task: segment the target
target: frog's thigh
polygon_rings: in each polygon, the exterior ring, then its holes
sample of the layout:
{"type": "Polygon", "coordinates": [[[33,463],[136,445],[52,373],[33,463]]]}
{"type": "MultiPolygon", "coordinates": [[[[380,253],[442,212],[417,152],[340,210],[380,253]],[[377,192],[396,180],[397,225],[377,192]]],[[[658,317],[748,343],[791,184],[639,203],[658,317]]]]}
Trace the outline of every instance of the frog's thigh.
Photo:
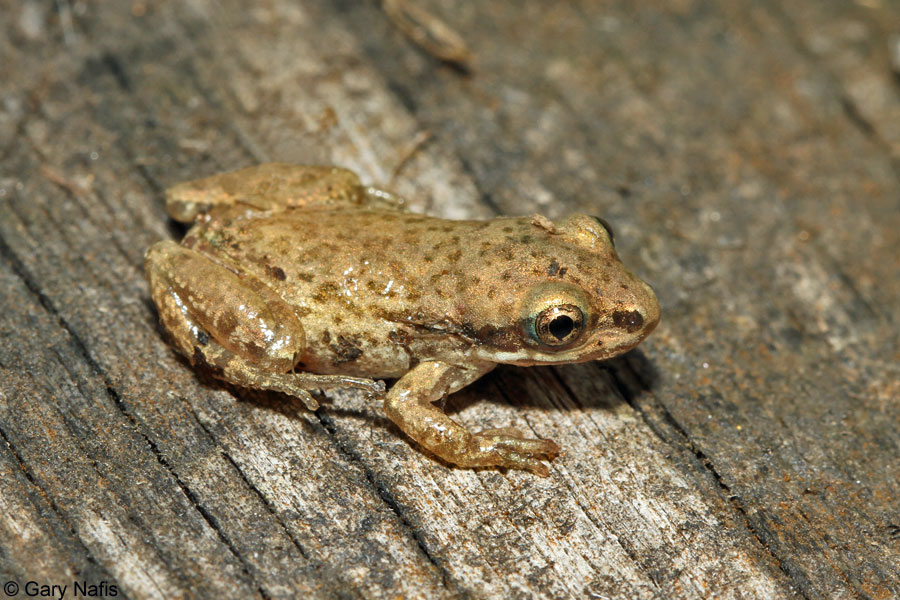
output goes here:
{"type": "Polygon", "coordinates": [[[239,201],[261,210],[270,211],[293,207],[322,206],[357,206],[365,202],[365,189],[361,186],[358,176],[349,170],[331,166],[294,165],[283,163],[267,163],[178,184],[166,190],[166,208],[171,217],[179,222],[192,223],[197,215],[208,211],[216,206],[227,206],[239,201]]]}
{"type": "Polygon", "coordinates": [[[209,337],[223,347],[254,365],[268,371],[285,372],[292,369],[304,346],[303,329],[295,313],[278,295],[252,277],[242,277],[198,252],[169,241],[155,244],[148,252],[145,260],[153,298],[159,307],[166,325],[175,336],[181,350],[190,356],[195,345],[203,346],[204,337],[209,337]]]}
{"type": "Polygon", "coordinates": [[[152,296],[165,327],[171,334],[179,350],[194,363],[202,363],[212,368],[217,377],[241,386],[278,391],[301,398],[312,410],[318,406],[306,390],[354,387],[373,393],[383,393],[383,383],[363,378],[290,372],[303,349],[304,341],[302,326],[291,308],[273,292],[250,276],[242,278],[198,252],[165,240],[151,247],[145,259],[152,296]]]}
{"type": "Polygon", "coordinates": [[[499,466],[529,470],[545,477],[549,469],[537,458],[555,456],[560,448],[551,440],[527,439],[513,429],[495,429],[472,434],[434,406],[433,402],[469,384],[493,368],[492,363],[468,369],[436,361],[430,361],[419,364],[400,379],[388,392],[384,405],[386,415],[408,435],[424,447],[446,461],[461,466],[499,466]]]}

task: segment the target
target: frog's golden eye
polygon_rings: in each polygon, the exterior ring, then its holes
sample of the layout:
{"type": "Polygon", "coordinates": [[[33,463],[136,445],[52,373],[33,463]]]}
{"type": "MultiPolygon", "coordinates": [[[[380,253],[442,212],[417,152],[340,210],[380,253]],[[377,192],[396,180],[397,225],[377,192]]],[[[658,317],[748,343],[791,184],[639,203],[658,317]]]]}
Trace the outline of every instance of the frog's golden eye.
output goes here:
{"type": "Polygon", "coordinates": [[[567,346],[577,340],[585,330],[585,317],[583,312],[578,306],[571,304],[560,304],[541,311],[535,318],[533,336],[538,342],[546,346],[557,347],[567,346]]]}
{"type": "Polygon", "coordinates": [[[615,241],[613,229],[609,223],[604,219],[600,217],[595,216],[591,217],[596,220],[606,231],[614,248],[615,246],[615,241]]]}

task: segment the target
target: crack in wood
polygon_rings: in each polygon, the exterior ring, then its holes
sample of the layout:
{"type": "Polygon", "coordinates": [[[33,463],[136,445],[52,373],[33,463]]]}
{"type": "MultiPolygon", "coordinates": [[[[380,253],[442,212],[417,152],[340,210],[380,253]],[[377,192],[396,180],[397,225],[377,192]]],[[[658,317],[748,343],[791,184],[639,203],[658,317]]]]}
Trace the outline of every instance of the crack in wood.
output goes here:
{"type": "MultiPolygon", "coordinates": [[[[674,449],[687,449],[702,469],[710,475],[718,488],[723,492],[722,496],[735,510],[747,533],[751,535],[762,549],[767,553],[779,570],[795,584],[798,592],[803,598],[810,600],[803,589],[809,586],[809,582],[786,566],[769,541],[767,536],[754,524],[746,508],[741,501],[739,495],[732,493],[731,488],[727,485],[711,460],[697,445],[688,433],[664,404],[654,399],[653,403],[664,422],[668,424],[675,435],[675,440],[664,433],[655,419],[651,418],[647,410],[636,401],[637,395],[613,370],[603,367],[621,397],[636,413],[653,433],[664,443],[674,449]]],[[[630,376],[644,385],[640,372],[632,367],[626,358],[619,361],[628,372],[630,376]]],[[[649,386],[643,391],[649,391],[649,386]]]]}
{"type": "MultiPolygon", "coordinates": [[[[158,462],[171,477],[191,504],[238,561],[250,581],[254,581],[249,568],[243,557],[236,549],[209,511],[200,503],[196,495],[181,479],[162,454],[151,438],[144,432],[141,424],[127,408],[105,372],[90,355],[84,342],[54,306],[50,300],[40,289],[30,276],[24,266],[11,250],[4,240],[0,237],[0,254],[23,284],[45,310],[70,337],[74,349],[93,373],[102,383],[110,399],[123,416],[134,425],[135,432],[143,439],[151,453],[158,462]]],[[[269,600],[268,596],[257,582],[253,582],[264,599],[269,600]]],[[[42,494],[52,502],[52,498],[42,490],[42,494]]],[[[8,446],[12,447],[5,435],[2,435],[8,446]]],[[[37,485],[26,469],[29,480],[37,485]]],[[[14,453],[17,459],[21,461],[20,457],[14,453]]]]}
{"type": "Polygon", "coordinates": [[[313,413],[330,437],[335,448],[350,462],[357,465],[361,469],[372,489],[390,510],[394,513],[401,524],[427,561],[440,573],[442,582],[445,588],[463,599],[472,597],[469,592],[459,586],[441,560],[436,557],[429,549],[419,530],[406,517],[403,510],[391,492],[384,486],[369,465],[365,463],[360,455],[339,438],[335,421],[321,409],[313,413]]]}
{"type": "Polygon", "coordinates": [[[188,409],[194,420],[205,433],[216,447],[220,448],[219,453],[232,467],[246,486],[260,501],[267,511],[278,524],[285,536],[291,541],[303,558],[309,561],[318,570],[326,570],[325,565],[311,557],[306,549],[294,535],[262,491],[252,482],[230,454],[226,451],[196,413],[191,405],[186,399],[182,399],[184,404],[188,409]]]}
{"type": "MultiPolygon", "coordinates": [[[[10,454],[28,482],[34,487],[37,492],[47,503],[51,511],[65,528],[70,537],[71,543],[77,544],[87,562],[97,569],[105,581],[118,583],[116,579],[105,570],[87,546],[83,543],[74,526],[68,519],[57,504],[52,494],[47,491],[37,480],[2,426],[0,421],[0,440],[7,448],[10,454]]],[[[44,512],[40,507],[34,506],[39,513],[44,512]]]]}

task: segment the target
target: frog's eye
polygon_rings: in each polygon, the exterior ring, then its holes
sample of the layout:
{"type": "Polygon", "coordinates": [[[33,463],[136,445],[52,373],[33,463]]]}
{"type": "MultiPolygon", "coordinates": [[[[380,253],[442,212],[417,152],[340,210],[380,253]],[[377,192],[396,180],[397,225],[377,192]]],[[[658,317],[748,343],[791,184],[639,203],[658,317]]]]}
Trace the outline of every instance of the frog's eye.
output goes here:
{"type": "Polygon", "coordinates": [[[544,345],[554,347],[567,346],[579,338],[585,329],[585,319],[583,311],[577,306],[570,304],[560,304],[541,311],[534,320],[534,336],[538,342],[544,345]]]}
{"type": "Polygon", "coordinates": [[[604,219],[600,217],[594,216],[592,218],[596,220],[606,231],[614,248],[615,246],[615,242],[614,233],[612,228],[610,224],[604,219]]]}

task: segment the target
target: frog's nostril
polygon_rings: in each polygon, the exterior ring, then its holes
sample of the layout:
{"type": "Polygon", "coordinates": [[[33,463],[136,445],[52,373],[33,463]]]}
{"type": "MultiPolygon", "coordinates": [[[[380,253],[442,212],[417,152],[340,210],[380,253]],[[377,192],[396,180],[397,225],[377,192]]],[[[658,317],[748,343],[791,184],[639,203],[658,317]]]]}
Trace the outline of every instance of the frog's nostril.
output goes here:
{"type": "Polygon", "coordinates": [[[616,327],[624,329],[629,333],[633,333],[641,329],[644,323],[644,319],[640,312],[636,310],[627,311],[621,310],[613,312],[613,322],[616,327]]]}

